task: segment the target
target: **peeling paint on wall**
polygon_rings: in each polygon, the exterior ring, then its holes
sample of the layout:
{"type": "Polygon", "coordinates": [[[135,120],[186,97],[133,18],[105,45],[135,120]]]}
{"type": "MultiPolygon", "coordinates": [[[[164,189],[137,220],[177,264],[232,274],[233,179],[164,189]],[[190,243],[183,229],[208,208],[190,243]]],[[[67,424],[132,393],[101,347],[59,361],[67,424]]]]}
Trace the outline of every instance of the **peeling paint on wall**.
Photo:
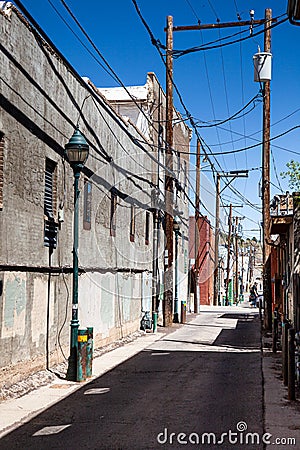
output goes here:
{"type": "Polygon", "coordinates": [[[15,336],[18,335],[24,335],[25,331],[25,320],[26,298],[26,281],[17,275],[11,275],[5,280],[4,287],[3,300],[4,304],[3,313],[3,324],[1,336],[2,338],[15,336]]]}

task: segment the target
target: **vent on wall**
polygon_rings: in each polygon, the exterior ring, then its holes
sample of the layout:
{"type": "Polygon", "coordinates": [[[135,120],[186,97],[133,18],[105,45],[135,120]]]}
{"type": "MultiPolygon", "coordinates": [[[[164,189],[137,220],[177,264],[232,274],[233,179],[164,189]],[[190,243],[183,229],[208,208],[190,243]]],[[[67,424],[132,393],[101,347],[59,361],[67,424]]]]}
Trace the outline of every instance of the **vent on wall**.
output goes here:
{"type": "Polygon", "coordinates": [[[47,158],[46,157],[45,170],[45,178],[44,201],[44,212],[45,216],[44,227],[44,246],[56,248],[57,244],[57,235],[58,225],[55,220],[56,213],[57,197],[57,184],[56,167],[56,163],[47,158]]]}

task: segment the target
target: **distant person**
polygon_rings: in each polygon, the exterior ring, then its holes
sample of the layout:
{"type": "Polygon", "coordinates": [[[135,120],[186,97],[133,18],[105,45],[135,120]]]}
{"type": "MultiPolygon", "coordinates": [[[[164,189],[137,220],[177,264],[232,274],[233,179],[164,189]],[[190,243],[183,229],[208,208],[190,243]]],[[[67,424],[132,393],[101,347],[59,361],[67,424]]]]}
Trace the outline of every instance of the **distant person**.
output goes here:
{"type": "Polygon", "coordinates": [[[258,293],[257,286],[257,282],[255,282],[253,286],[250,289],[250,298],[249,296],[250,305],[256,307],[257,305],[258,293]]]}

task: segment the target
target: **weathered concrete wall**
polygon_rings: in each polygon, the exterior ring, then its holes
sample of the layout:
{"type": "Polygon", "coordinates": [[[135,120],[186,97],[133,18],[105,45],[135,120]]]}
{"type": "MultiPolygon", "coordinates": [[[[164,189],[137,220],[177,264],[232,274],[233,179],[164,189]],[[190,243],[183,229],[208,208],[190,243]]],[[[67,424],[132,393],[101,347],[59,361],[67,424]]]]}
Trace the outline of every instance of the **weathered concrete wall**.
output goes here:
{"type": "MultiPolygon", "coordinates": [[[[146,210],[151,206],[151,180],[154,163],[146,152],[152,149],[145,144],[142,151],[130,137],[142,138],[136,128],[116,115],[89,82],[89,87],[74,75],[64,62],[26,23],[15,11],[10,19],[0,15],[0,60],[2,77],[1,94],[0,132],[4,133],[4,161],[3,208],[0,212],[0,279],[2,286],[0,293],[0,340],[1,368],[6,379],[8,373],[18,373],[61,360],[60,346],[68,353],[72,287],[71,277],[73,229],[73,173],[67,162],[62,159],[64,146],[73,133],[77,121],[90,146],[90,155],[80,181],[81,194],[80,198],[79,263],[81,274],[79,278],[79,325],[95,326],[95,344],[101,345],[138,329],[142,299],[142,273],[152,271],[152,238],[146,246],[145,239],[146,210]],[[58,206],[63,205],[64,220],[59,227],[57,248],[50,251],[44,244],[44,194],[46,157],[56,163],[57,195],[54,221],[58,220],[58,206]],[[83,229],[83,193],[84,177],[92,184],[91,230],[83,229]],[[116,237],[110,234],[111,188],[117,191],[116,237]],[[134,203],[136,214],[134,243],[129,240],[130,212],[134,203]]],[[[152,221],[150,221],[150,236],[152,236],[152,221]]]]}
{"type": "MultiPolygon", "coordinates": [[[[164,205],[165,157],[165,142],[166,97],[154,73],[150,72],[147,76],[147,80],[145,86],[132,86],[128,88],[136,100],[137,104],[133,102],[124,88],[105,88],[100,90],[116,112],[139,127],[144,136],[148,138],[152,145],[152,150],[161,164],[153,161],[151,178],[154,185],[158,186],[158,197],[160,201],[160,209],[164,211],[164,205]]],[[[188,229],[189,203],[188,199],[189,191],[189,147],[191,135],[191,131],[174,108],[173,145],[175,150],[172,163],[175,181],[174,182],[174,215],[179,215],[181,220],[180,227],[180,235],[178,247],[178,259],[177,263],[178,273],[178,302],[187,301],[188,293],[188,229]],[[181,189],[176,188],[180,185],[181,189]]],[[[159,262],[158,260],[161,289],[159,312],[159,318],[162,319],[163,283],[165,238],[161,221],[159,227],[160,238],[158,248],[159,262]]],[[[173,255],[175,255],[175,236],[173,242],[173,255]]],[[[175,290],[175,276],[173,276],[173,294],[175,290]]],[[[172,269],[174,275],[175,264],[174,260],[172,269]]]]}

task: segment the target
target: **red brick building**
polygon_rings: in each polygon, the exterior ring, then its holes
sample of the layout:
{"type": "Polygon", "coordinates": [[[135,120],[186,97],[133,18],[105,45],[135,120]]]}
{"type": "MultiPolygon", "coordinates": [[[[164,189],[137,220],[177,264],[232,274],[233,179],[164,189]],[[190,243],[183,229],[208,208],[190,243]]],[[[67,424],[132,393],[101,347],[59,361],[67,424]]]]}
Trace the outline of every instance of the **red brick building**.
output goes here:
{"type": "Polygon", "coordinates": [[[195,235],[195,217],[191,216],[189,219],[189,257],[192,261],[191,270],[191,293],[194,293],[197,285],[200,298],[200,305],[210,305],[213,301],[213,284],[214,280],[213,276],[214,272],[214,235],[212,227],[207,217],[199,217],[199,236],[195,235]],[[199,271],[197,275],[195,272],[195,261],[198,262],[199,271]]]}

